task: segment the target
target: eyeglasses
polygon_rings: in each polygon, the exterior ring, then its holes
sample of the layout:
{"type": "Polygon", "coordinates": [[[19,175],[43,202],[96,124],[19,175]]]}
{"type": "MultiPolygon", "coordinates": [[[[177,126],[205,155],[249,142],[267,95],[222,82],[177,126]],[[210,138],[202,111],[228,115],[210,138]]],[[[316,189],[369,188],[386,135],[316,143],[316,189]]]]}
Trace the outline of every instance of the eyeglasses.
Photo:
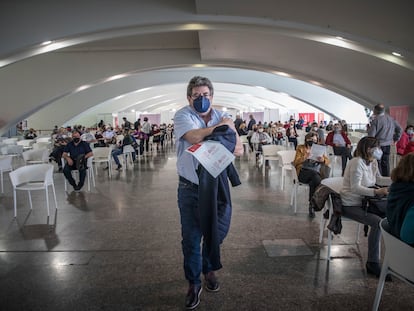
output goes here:
{"type": "Polygon", "coordinates": [[[193,94],[189,97],[192,97],[190,98],[194,100],[200,97],[201,96],[205,97],[209,97],[211,96],[210,94],[206,92],[207,93],[199,94],[193,94]]]}

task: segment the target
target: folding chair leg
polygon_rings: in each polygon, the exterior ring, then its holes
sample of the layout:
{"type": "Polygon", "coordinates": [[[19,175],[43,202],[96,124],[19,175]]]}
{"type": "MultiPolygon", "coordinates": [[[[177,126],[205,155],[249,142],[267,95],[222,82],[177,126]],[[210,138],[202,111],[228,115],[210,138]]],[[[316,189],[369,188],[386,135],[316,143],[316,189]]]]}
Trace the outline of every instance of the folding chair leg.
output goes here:
{"type": "Polygon", "coordinates": [[[55,208],[58,209],[57,202],[56,194],[54,185],[52,183],[52,189],[55,202],[55,208]]]}
{"type": "Polygon", "coordinates": [[[47,187],[46,187],[45,191],[46,199],[47,210],[48,216],[50,216],[49,201],[49,195],[47,187]]]}
{"type": "Polygon", "coordinates": [[[31,211],[32,209],[32,202],[31,193],[32,192],[28,191],[29,200],[30,206],[31,211]]]}
{"type": "Polygon", "coordinates": [[[3,171],[1,171],[1,192],[4,193],[4,189],[3,176],[3,171]]]}
{"type": "Polygon", "coordinates": [[[15,188],[13,192],[14,202],[14,216],[16,219],[17,215],[17,199],[16,192],[15,188]]]}

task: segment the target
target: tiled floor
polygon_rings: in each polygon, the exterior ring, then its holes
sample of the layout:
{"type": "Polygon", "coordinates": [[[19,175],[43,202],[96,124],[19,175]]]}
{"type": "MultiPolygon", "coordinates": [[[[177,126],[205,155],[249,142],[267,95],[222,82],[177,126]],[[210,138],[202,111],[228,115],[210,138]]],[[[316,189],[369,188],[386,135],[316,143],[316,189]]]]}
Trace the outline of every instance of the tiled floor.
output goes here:
{"type": "MultiPolygon", "coordinates": [[[[187,286],[182,269],[179,216],[176,200],[177,177],[175,169],[175,154],[172,148],[147,157],[129,168],[119,172],[114,170],[112,180],[103,169],[98,172],[96,188],[90,192],[64,193],[63,174],[54,173],[59,209],[47,220],[43,194],[33,195],[34,209],[30,213],[26,195],[19,195],[18,219],[13,219],[13,201],[11,187],[7,173],[5,179],[5,193],[0,195],[0,310],[182,310],[187,286]]],[[[366,238],[361,236],[361,243],[355,246],[355,223],[345,221],[342,236],[335,237],[331,262],[326,261],[326,247],[319,244],[319,215],[311,221],[307,216],[306,193],[301,193],[298,202],[299,211],[296,216],[289,205],[290,188],[280,191],[280,172],[273,161],[265,175],[244,157],[235,161],[243,184],[232,189],[233,213],[231,230],[222,247],[223,269],[218,272],[222,289],[217,293],[203,292],[198,310],[370,310],[375,294],[377,279],[366,275],[364,268],[366,257],[366,238]]],[[[414,310],[414,289],[395,279],[393,283],[386,283],[380,308],[384,310],[414,310]]]]}

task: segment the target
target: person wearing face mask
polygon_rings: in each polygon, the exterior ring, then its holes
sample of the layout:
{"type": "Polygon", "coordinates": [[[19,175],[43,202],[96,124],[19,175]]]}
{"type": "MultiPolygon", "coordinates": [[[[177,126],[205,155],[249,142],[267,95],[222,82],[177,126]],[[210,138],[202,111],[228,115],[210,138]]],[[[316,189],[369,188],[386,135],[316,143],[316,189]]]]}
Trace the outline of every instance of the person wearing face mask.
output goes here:
{"type": "MultiPolygon", "coordinates": [[[[309,184],[309,203],[317,187],[320,185],[322,178],[321,172],[322,166],[328,166],[330,162],[327,156],[324,155],[316,159],[311,159],[311,151],[312,145],[317,143],[317,133],[311,132],[305,135],[305,144],[297,146],[295,157],[293,164],[295,166],[299,181],[303,183],[309,184]]],[[[316,214],[310,204],[309,205],[309,217],[314,218],[316,214]]]]}
{"type": "Polygon", "coordinates": [[[342,131],[342,127],[340,123],[335,123],[333,129],[333,131],[329,132],[327,136],[325,141],[326,145],[332,146],[335,155],[340,155],[342,159],[342,176],[343,176],[348,159],[352,159],[351,151],[352,149],[352,144],[346,133],[342,131]]]}
{"type": "MultiPolygon", "coordinates": [[[[255,146],[256,154],[256,164],[261,165],[260,154],[261,156],[262,150],[262,146],[265,145],[270,144],[272,143],[272,139],[268,133],[264,131],[264,129],[262,125],[257,126],[257,131],[254,131],[252,135],[251,140],[252,144],[255,146]]],[[[265,164],[268,168],[268,159],[265,164]]]]}
{"type": "Polygon", "coordinates": [[[93,153],[90,147],[89,143],[81,140],[81,135],[79,131],[73,129],[72,134],[72,141],[67,144],[64,148],[62,156],[65,159],[66,163],[63,169],[64,176],[72,186],[76,192],[80,191],[84,184],[86,176],[86,167],[80,168],[76,166],[80,158],[82,157],[86,164],[86,159],[93,156],[93,153]],[[72,175],[72,170],[79,170],[79,182],[77,185],[72,175]]]}
{"type": "Polygon", "coordinates": [[[311,126],[311,131],[317,134],[318,139],[317,143],[320,144],[325,144],[325,134],[324,129],[319,127],[317,122],[313,122],[311,126]]]}
{"type": "Polygon", "coordinates": [[[219,142],[237,157],[243,155],[243,146],[235,128],[233,120],[227,113],[212,107],[214,91],[211,81],[206,77],[195,76],[189,82],[187,88],[187,99],[189,104],[177,111],[174,117],[174,129],[176,140],[178,184],[178,205],[180,214],[182,239],[181,243],[184,260],[184,273],[189,286],[185,300],[185,309],[190,310],[194,309],[199,305],[202,288],[201,274],[204,274],[204,288],[210,292],[218,292],[220,287],[215,271],[221,268],[221,264],[217,260],[217,249],[223,241],[230,227],[231,211],[230,193],[226,191],[230,177],[226,169],[215,179],[209,177],[193,155],[185,150],[193,145],[201,143],[205,138],[222,133],[231,140],[231,145],[226,145],[223,141],[219,142]],[[210,190],[216,191],[220,194],[222,203],[215,199],[218,193],[214,194],[210,190]],[[211,212],[210,217],[206,217],[206,204],[209,204],[207,214],[211,212]],[[220,179],[220,188],[215,187],[220,179]],[[210,234],[204,228],[211,228],[210,234]],[[210,196],[206,199],[206,194],[210,196]]]}
{"type": "Polygon", "coordinates": [[[342,204],[342,215],[353,220],[361,223],[370,227],[368,238],[368,256],[366,264],[367,273],[372,274],[379,278],[381,272],[380,255],[380,244],[381,232],[379,226],[381,217],[375,214],[366,211],[362,204],[365,197],[382,197],[388,194],[388,187],[375,187],[379,185],[384,186],[391,184],[390,178],[381,176],[378,166],[378,159],[381,159],[382,153],[378,140],[374,137],[366,136],[361,139],[358,143],[353,158],[349,161],[344,174],[343,187],[340,193],[342,204]]]}
{"type": "Polygon", "coordinates": [[[294,148],[296,151],[297,145],[297,139],[298,135],[296,130],[295,121],[293,118],[291,121],[290,119],[290,125],[286,130],[286,137],[288,138],[288,142],[292,143],[294,144],[294,148]]]}
{"type": "Polygon", "coordinates": [[[396,144],[397,154],[401,156],[402,156],[406,154],[406,148],[409,143],[414,135],[413,136],[414,130],[414,126],[412,125],[408,125],[405,130],[402,134],[400,139],[399,140],[396,144]]]}

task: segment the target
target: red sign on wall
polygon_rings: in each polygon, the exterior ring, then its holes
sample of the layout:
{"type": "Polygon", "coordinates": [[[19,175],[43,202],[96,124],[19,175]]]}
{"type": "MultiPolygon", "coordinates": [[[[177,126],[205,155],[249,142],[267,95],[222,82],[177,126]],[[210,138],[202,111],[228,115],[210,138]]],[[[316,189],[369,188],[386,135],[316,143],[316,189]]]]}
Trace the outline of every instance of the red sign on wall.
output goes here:
{"type": "Polygon", "coordinates": [[[406,128],[407,124],[407,120],[409,112],[409,106],[390,106],[390,116],[394,118],[396,120],[403,130],[406,128]]]}
{"type": "Polygon", "coordinates": [[[311,124],[314,120],[315,122],[315,113],[299,113],[299,117],[300,119],[302,117],[305,121],[304,125],[305,124],[306,124],[310,122],[311,124]]]}

